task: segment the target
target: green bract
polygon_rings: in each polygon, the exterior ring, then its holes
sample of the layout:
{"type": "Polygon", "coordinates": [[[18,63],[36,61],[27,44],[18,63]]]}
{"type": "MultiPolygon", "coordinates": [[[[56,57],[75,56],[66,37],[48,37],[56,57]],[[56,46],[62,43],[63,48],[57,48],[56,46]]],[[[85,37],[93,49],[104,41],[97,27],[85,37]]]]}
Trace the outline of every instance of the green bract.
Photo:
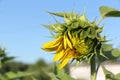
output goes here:
{"type": "Polygon", "coordinates": [[[66,34],[69,30],[72,34],[70,34],[74,37],[75,36],[79,36],[77,37],[81,40],[84,40],[85,44],[86,45],[88,46],[88,50],[86,54],[80,56],[77,60],[80,61],[86,59],[87,57],[89,61],[90,60],[94,53],[95,55],[97,51],[98,53],[101,49],[101,46],[102,42],[106,42],[105,37],[100,36],[101,31],[102,33],[102,28],[104,27],[101,27],[97,26],[95,20],[92,22],[89,21],[85,16],[85,14],[82,14],[82,15],[72,12],[62,12],[56,13],[48,12],[51,14],[57,16],[62,17],[64,21],[64,23],[61,23],[57,21],[56,24],[44,25],[46,27],[51,30],[51,31],[54,35],[54,37],[62,36],[66,34]]]}

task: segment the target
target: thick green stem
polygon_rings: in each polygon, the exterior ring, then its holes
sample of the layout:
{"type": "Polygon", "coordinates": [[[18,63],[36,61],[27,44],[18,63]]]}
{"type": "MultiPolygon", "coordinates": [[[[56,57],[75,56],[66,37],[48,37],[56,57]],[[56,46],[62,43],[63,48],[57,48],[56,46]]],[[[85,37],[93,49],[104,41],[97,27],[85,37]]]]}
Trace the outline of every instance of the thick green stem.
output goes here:
{"type": "Polygon", "coordinates": [[[90,64],[91,70],[91,80],[96,80],[96,64],[95,57],[95,53],[91,60],[90,64]]]}

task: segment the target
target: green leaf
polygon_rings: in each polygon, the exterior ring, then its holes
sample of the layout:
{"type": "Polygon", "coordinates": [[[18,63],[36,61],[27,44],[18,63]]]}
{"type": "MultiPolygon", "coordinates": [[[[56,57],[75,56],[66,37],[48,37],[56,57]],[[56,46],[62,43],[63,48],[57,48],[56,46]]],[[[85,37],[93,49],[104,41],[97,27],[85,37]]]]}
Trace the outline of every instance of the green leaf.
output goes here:
{"type": "Polygon", "coordinates": [[[112,55],[115,57],[120,57],[120,52],[117,48],[113,50],[112,51],[112,55]]]}
{"type": "Polygon", "coordinates": [[[115,8],[111,8],[106,6],[101,6],[100,9],[100,13],[103,18],[106,17],[120,17],[120,11],[116,10],[115,8]]]}
{"type": "Polygon", "coordinates": [[[110,12],[104,16],[108,17],[120,17],[120,11],[112,11],[110,12]]]}
{"type": "Polygon", "coordinates": [[[120,55],[120,51],[117,49],[112,47],[112,44],[102,44],[102,51],[99,51],[103,54],[101,56],[101,54],[98,56],[101,62],[108,60],[110,60],[117,59],[120,55]]]}
{"type": "Polygon", "coordinates": [[[32,72],[33,73],[25,72],[8,72],[4,74],[6,75],[5,76],[9,79],[14,79],[26,76],[31,75],[34,73],[32,72]]]}
{"type": "Polygon", "coordinates": [[[0,74],[0,80],[8,80],[4,75],[0,74]]]}
{"type": "Polygon", "coordinates": [[[32,78],[32,79],[33,80],[38,80],[33,77],[32,78]]]}
{"type": "Polygon", "coordinates": [[[106,80],[120,80],[120,73],[116,74],[116,75],[112,73],[112,72],[108,70],[102,65],[102,68],[105,75],[106,80]]]}
{"type": "Polygon", "coordinates": [[[63,70],[58,70],[58,74],[56,76],[59,78],[57,79],[64,80],[75,80],[73,78],[66,74],[64,70],[62,69],[63,70]]]}
{"type": "Polygon", "coordinates": [[[115,76],[112,72],[108,71],[102,64],[102,68],[105,75],[106,80],[115,80],[114,76],[115,78],[115,76]]]}
{"type": "Polygon", "coordinates": [[[58,79],[57,78],[55,74],[51,72],[51,73],[46,72],[46,73],[51,79],[52,80],[60,80],[58,79]]]}
{"type": "Polygon", "coordinates": [[[120,80],[120,73],[117,73],[115,76],[116,79],[120,80]]]}
{"type": "Polygon", "coordinates": [[[105,75],[110,74],[111,75],[115,75],[113,73],[109,71],[102,65],[102,69],[103,69],[105,75]]]}
{"type": "Polygon", "coordinates": [[[102,47],[104,51],[108,51],[112,50],[112,46],[114,45],[110,44],[102,44],[102,47]]]}
{"type": "Polygon", "coordinates": [[[5,57],[6,56],[5,51],[5,49],[1,49],[0,47],[0,57],[5,57]]]}
{"type": "Polygon", "coordinates": [[[5,57],[0,61],[3,63],[13,60],[15,57],[5,57]]]}
{"type": "Polygon", "coordinates": [[[103,62],[107,60],[113,60],[117,58],[113,56],[111,53],[111,51],[104,51],[102,52],[103,55],[99,55],[99,60],[100,60],[100,62],[103,62]],[[106,58],[106,57],[108,57],[106,58]],[[103,56],[104,55],[104,56],[103,56]]]}
{"type": "Polygon", "coordinates": [[[0,68],[2,68],[2,63],[0,59],[0,68]]]}
{"type": "Polygon", "coordinates": [[[66,73],[65,74],[65,70],[64,69],[60,69],[60,71],[57,67],[57,65],[58,64],[54,63],[54,71],[52,72],[45,72],[51,79],[49,80],[76,80],[71,77],[66,73]]]}

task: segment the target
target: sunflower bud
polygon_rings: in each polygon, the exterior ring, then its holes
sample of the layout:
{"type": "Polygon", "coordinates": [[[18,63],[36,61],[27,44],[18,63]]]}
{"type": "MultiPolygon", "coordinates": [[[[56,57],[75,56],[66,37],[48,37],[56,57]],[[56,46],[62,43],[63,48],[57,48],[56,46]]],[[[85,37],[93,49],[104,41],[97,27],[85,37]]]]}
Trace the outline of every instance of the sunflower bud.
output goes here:
{"type": "Polygon", "coordinates": [[[59,23],[59,24],[57,23],[49,27],[52,27],[48,29],[54,29],[56,37],[56,39],[50,42],[44,44],[42,49],[46,51],[56,51],[56,53],[54,57],[54,61],[59,61],[60,63],[58,67],[59,67],[59,69],[63,68],[69,61],[71,59],[73,59],[79,61],[83,60],[90,57],[92,55],[96,52],[97,46],[101,44],[102,41],[98,39],[101,39],[101,36],[99,34],[102,30],[102,29],[96,26],[95,22],[90,22],[85,16],[85,14],[81,15],[73,13],[49,13],[57,16],[63,17],[65,22],[63,23],[59,23]]]}

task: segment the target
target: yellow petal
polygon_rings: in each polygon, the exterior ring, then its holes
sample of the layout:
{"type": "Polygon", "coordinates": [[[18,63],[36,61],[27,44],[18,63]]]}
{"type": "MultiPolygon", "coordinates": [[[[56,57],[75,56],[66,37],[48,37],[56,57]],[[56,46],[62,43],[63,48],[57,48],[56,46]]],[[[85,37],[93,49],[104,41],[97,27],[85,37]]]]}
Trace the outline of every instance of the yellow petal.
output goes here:
{"type": "Polygon", "coordinates": [[[57,49],[53,47],[51,49],[51,46],[52,42],[48,42],[44,44],[43,45],[42,49],[49,52],[54,51],[57,49]]]}
{"type": "Polygon", "coordinates": [[[72,50],[73,48],[72,43],[71,43],[69,38],[67,37],[66,36],[66,41],[68,45],[72,50]]]}
{"type": "Polygon", "coordinates": [[[72,48],[70,49],[73,49],[73,42],[75,42],[75,41],[72,36],[69,30],[68,32],[68,36],[71,42],[72,48]]]}
{"type": "Polygon", "coordinates": [[[72,50],[69,48],[68,47],[64,53],[63,52],[63,57],[61,58],[61,62],[59,66],[57,67],[60,69],[64,67],[68,62],[71,58],[76,58],[77,56],[77,55],[74,50],[72,50]]]}
{"type": "Polygon", "coordinates": [[[64,47],[64,43],[62,42],[59,46],[56,52],[57,53],[60,51],[62,51],[64,47]]]}
{"type": "Polygon", "coordinates": [[[54,43],[54,39],[53,41],[47,42],[42,45],[44,49],[45,48],[48,48],[50,46],[52,46],[50,45],[54,43]]]}
{"type": "Polygon", "coordinates": [[[61,43],[53,44],[55,42],[53,41],[49,42],[48,42],[44,44],[43,43],[43,48],[41,49],[48,51],[49,52],[57,50],[57,49],[60,44],[61,43]]]}
{"type": "Polygon", "coordinates": [[[79,39],[78,34],[75,35],[76,39],[79,39]]]}
{"type": "Polygon", "coordinates": [[[82,40],[79,42],[83,43],[86,41],[82,40]]]}
{"type": "Polygon", "coordinates": [[[43,48],[41,49],[45,50],[49,52],[57,50],[57,49],[60,44],[62,39],[63,39],[61,35],[60,37],[59,37],[55,40],[48,42],[44,44],[43,43],[43,48]]]}
{"type": "Polygon", "coordinates": [[[63,37],[61,36],[59,36],[56,40],[55,39],[53,44],[57,44],[57,43],[62,41],[63,37]]]}
{"type": "Polygon", "coordinates": [[[71,41],[72,41],[73,47],[76,43],[76,38],[74,36],[71,41]]]}
{"type": "Polygon", "coordinates": [[[71,31],[68,31],[68,35],[70,39],[71,40],[72,40],[72,36],[70,32],[71,31]]]}
{"type": "Polygon", "coordinates": [[[60,60],[64,55],[64,50],[60,51],[60,52],[55,54],[54,59],[54,61],[60,60]]]}
{"type": "Polygon", "coordinates": [[[44,50],[48,52],[51,52],[56,50],[56,48],[48,48],[50,49],[46,48],[41,48],[44,50]]]}
{"type": "Polygon", "coordinates": [[[59,64],[58,69],[62,69],[68,62],[68,61],[71,59],[67,58],[65,59],[59,64]]]}
{"type": "Polygon", "coordinates": [[[67,48],[66,50],[65,48],[64,55],[61,59],[62,60],[64,60],[69,53],[70,52],[70,48],[67,48]]]}
{"type": "Polygon", "coordinates": [[[74,52],[76,51],[71,50],[66,57],[67,58],[76,58],[77,56],[78,55],[74,52]]]}
{"type": "Polygon", "coordinates": [[[64,35],[64,47],[66,50],[67,46],[66,35],[64,35]]]}

